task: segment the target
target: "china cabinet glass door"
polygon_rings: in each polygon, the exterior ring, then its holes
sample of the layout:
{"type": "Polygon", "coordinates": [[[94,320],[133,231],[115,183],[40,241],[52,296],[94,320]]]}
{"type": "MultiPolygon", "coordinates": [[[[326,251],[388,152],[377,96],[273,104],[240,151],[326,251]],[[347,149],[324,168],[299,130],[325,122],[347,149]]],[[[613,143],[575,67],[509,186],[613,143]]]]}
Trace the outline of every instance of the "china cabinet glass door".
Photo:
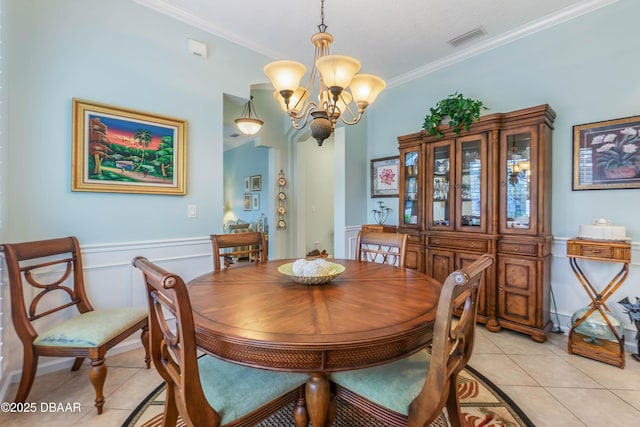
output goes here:
{"type": "Polygon", "coordinates": [[[535,168],[536,160],[535,146],[532,146],[532,140],[536,135],[525,128],[504,134],[502,138],[502,145],[501,149],[503,161],[501,174],[502,196],[502,209],[501,232],[521,233],[528,234],[535,231],[532,219],[532,202],[535,198],[537,172],[535,168]]]}
{"type": "Polygon", "coordinates": [[[451,156],[452,146],[451,142],[446,143],[436,143],[432,145],[432,152],[430,170],[430,175],[432,182],[429,206],[431,210],[431,227],[438,227],[451,228],[452,202],[450,196],[451,173],[452,160],[451,156]]]}
{"type": "Polygon", "coordinates": [[[408,151],[403,153],[404,175],[404,194],[403,192],[404,206],[403,225],[418,225],[419,217],[419,181],[418,177],[419,169],[419,151],[408,151]]]}
{"type": "Polygon", "coordinates": [[[518,228],[529,228],[530,208],[530,159],[530,135],[526,134],[519,134],[515,135],[509,135],[507,139],[507,167],[509,175],[507,189],[507,210],[508,226],[518,228]]]}
{"type": "Polygon", "coordinates": [[[482,213],[482,209],[484,196],[483,173],[484,163],[486,158],[483,147],[487,145],[482,137],[475,136],[471,139],[457,139],[457,170],[456,177],[458,185],[456,185],[456,196],[457,206],[456,213],[457,227],[466,231],[480,231],[484,229],[484,219],[482,213]]]}

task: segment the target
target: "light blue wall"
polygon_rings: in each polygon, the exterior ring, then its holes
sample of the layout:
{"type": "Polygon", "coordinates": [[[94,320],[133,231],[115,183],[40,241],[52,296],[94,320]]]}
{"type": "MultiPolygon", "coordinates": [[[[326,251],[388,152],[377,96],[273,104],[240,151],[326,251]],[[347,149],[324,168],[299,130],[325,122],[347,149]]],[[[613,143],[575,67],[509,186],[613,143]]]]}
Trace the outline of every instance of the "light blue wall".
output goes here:
{"type": "Polygon", "coordinates": [[[3,241],[27,240],[74,234],[85,244],[204,236],[222,229],[223,201],[222,141],[223,93],[248,94],[251,83],[265,81],[261,68],[268,60],[264,57],[127,0],[60,0],[4,0],[2,17],[3,77],[9,82],[5,99],[10,107],[5,118],[7,154],[3,176],[10,177],[5,182],[3,203],[7,211],[1,230],[3,241]],[[71,105],[74,97],[188,120],[187,165],[187,196],[172,196],[71,192],[71,105]],[[186,51],[188,37],[204,42],[209,46],[209,58],[196,57],[186,51]],[[187,219],[187,207],[190,203],[198,206],[198,218],[187,219]]]}
{"type": "Polygon", "coordinates": [[[267,216],[269,204],[268,197],[272,179],[269,174],[268,163],[269,156],[267,148],[255,147],[255,141],[250,141],[236,148],[224,152],[224,183],[225,217],[228,204],[234,217],[245,222],[257,223],[261,213],[267,216]],[[260,210],[244,211],[244,194],[246,194],[244,187],[244,178],[259,175],[262,183],[260,191],[249,191],[248,194],[257,194],[260,199],[260,210]]]}
{"type": "MultiPolygon", "coordinates": [[[[386,89],[368,113],[368,153],[370,158],[397,154],[397,136],[420,131],[426,110],[440,99],[456,91],[481,100],[491,109],[486,113],[503,112],[545,103],[550,104],[557,114],[553,136],[553,234],[557,237],[571,237],[577,233],[579,224],[591,223],[594,218],[607,217],[617,224],[627,226],[628,234],[635,240],[640,240],[640,224],[637,220],[637,213],[640,209],[640,190],[572,191],[572,126],[580,124],[640,114],[638,74],[640,67],[640,40],[637,21],[640,14],[640,1],[622,0],[610,6],[543,31],[403,85],[386,89]]],[[[375,204],[375,199],[369,199],[369,220],[375,204]]]]}

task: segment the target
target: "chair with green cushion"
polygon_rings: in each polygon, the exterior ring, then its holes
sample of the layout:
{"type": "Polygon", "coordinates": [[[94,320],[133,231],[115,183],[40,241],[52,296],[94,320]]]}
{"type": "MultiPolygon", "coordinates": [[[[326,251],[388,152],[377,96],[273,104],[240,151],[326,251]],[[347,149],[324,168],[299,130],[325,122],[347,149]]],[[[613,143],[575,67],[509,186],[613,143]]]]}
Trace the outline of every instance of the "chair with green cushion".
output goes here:
{"type": "Polygon", "coordinates": [[[85,288],[82,261],[79,244],[75,236],[54,239],[1,245],[8,269],[11,298],[11,314],[14,327],[23,345],[23,365],[20,383],[15,398],[15,402],[23,402],[27,400],[36,374],[39,356],[62,357],[76,357],[71,371],[78,370],[87,356],[91,361],[90,380],[95,390],[95,404],[99,415],[103,412],[104,399],[103,388],[107,373],[105,358],[108,350],[138,331],[142,332],[141,337],[146,353],[146,367],[151,368],[148,343],[147,310],[142,307],[127,307],[95,310],[89,300],[85,288]]]}
{"type": "Polygon", "coordinates": [[[193,314],[187,289],[181,277],[166,271],[143,257],[135,257],[132,264],[143,272],[149,304],[149,321],[151,340],[151,353],[154,365],[166,383],[166,398],[162,426],[175,426],[180,416],[187,426],[253,426],[292,402],[297,402],[294,419],[297,426],[307,426],[308,420],[304,406],[304,386],[307,380],[307,374],[269,371],[233,364],[208,355],[197,357],[197,353],[193,314]]]}
{"type": "Polygon", "coordinates": [[[427,426],[439,417],[445,405],[452,427],[465,425],[461,412],[457,386],[457,374],[465,367],[472,353],[479,292],[483,281],[483,272],[495,262],[491,255],[483,255],[469,266],[450,274],[444,282],[437,309],[431,351],[423,349],[405,358],[388,364],[357,370],[333,373],[331,379],[334,384],[336,396],[341,398],[394,426],[427,426]],[[454,310],[462,306],[462,311],[457,322],[453,320],[454,310]]]}

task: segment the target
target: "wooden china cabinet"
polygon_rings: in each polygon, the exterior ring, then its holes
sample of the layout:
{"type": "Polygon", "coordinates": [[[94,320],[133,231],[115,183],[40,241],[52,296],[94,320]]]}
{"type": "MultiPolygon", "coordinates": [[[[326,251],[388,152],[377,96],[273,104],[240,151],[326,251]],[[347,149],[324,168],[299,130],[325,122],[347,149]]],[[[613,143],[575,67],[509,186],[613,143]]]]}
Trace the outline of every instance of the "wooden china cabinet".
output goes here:
{"type": "Polygon", "coordinates": [[[478,310],[478,320],[495,333],[503,327],[530,335],[535,341],[544,342],[552,325],[549,316],[551,237],[551,135],[555,113],[547,104],[516,111],[483,116],[467,130],[457,135],[447,126],[442,127],[443,138],[421,132],[398,137],[400,157],[400,213],[398,232],[408,233],[412,243],[408,251],[418,259],[412,266],[442,281],[453,271],[472,262],[485,253],[493,254],[498,262],[487,272],[478,310]]]}

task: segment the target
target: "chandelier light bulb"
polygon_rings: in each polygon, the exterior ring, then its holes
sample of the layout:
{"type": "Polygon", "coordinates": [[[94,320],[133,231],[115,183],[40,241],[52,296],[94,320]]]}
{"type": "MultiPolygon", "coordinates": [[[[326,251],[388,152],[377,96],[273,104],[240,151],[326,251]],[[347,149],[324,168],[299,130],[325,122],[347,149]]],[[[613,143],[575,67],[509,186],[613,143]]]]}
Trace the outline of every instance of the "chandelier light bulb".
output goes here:
{"type": "Polygon", "coordinates": [[[360,70],[361,64],[357,59],[343,55],[327,55],[320,58],[316,61],[316,66],[318,70],[322,75],[322,79],[325,85],[330,88],[337,87],[344,89],[348,87],[354,75],[360,70]]]}
{"type": "Polygon", "coordinates": [[[369,74],[356,74],[351,81],[350,86],[351,93],[356,103],[366,103],[366,105],[373,103],[379,94],[383,91],[386,86],[384,80],[377,76],[369,74]]]}
{"type": "Polygon", "coordinates": [[[283,91],[289,91],[293,92],[298,87],[301,80],[306,71],[306,67],[299,62],[286,60],[281,60],[279,61],[271,62],[264,67],[264,73],[268,76],[276,90],[280,93],[283,91]]]}

